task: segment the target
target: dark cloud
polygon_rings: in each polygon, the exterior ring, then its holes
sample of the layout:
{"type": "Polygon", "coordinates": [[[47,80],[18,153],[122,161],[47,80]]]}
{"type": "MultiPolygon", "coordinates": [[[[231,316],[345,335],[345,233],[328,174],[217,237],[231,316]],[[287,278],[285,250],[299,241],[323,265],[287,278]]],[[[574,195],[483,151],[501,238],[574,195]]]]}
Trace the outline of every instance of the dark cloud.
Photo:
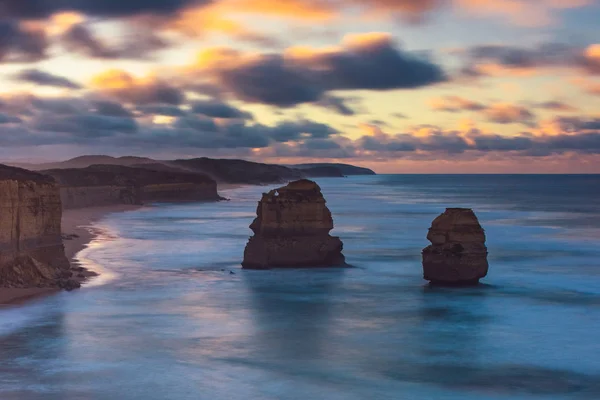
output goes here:
{"type": "Polygon", "coordinates": [[[446,97],[437,98],[430,100],[430,106],[433,110],[438,111],[452,112],[469,111],[481,111],[486,109],[487,107],[485,104],[467,99],[457,96],[444,96],[446,97]]]}
{"type": "Polygon", "coordinates": [[[339,133],[337,130],[328,125],[307,120],[302,120],[298,121],[285,121],[272,128],[267,129],[269,135],[274,141],[281,142],[296,141],[303,138],[323,139],[339,133]]]}
{"type": "Polygon", "coordinates": [[[106,116],[119,117],[132,117],[133,115],[130,111],[121,104],[117,102],[105,100],[93,100],[92,103],[92,110],[97,114],[106,116]]]}
{"type": "Polygon", "coordinates": [[[186,114],[182,109],[175,105],[155,104],[146,105],[138,106],[136,110],[143,114],[148,115],[153,115],[170,116],[174,117],[183,116],[186,114]]]}
{"type": "Polygon", "coordinates": [[[328,95],[323,97],[317,104],[328,109],[334,110],[336,112],[341,115],[348,116],[354,115],[357,113],[352,108],[347,105],[345,99],[339,97],[333,96],[328,95]]]}
{"type": "Polygon", "coordinates": [[[39,19],[46,18],[58,12],[74,11],[92,16],[103,17],[125,17],[145,14],[158,15],[173,14],[189,6],[209,4],[210,0],[92,0],[1,0],[0,5],[0,14],[9,17],[27,19],[39,19]]]}
{"type": "MultiPolygon", "coordinates": [[[[0,19],[0,63],[5,62],[17,62],[22,63],[39,61],[46,57],[46,51],[49,45],[45,33],[41,30],[26,29],[16,21],[6,20],[0,19]]],[[[0,18],[5,17],[1,9],[3,3],[0,3],[0,18]]]]}
{"type": "Polygon", "coordinates": [[[477,134],[479,135],[472,135],[471,138],[475,143],[473,147],[477,150],[486,152],[495,151],[509,151],[530,150],[533,146],[533,140],[529,137],[517,136],[519,137],[511,137],[492,134],[486,135],[477,134]]]}
{"type": "Polygon", "coordinates": [[[404,51],[398,48],[390,36],[382,34],[371,34],[347,38],[342,47],[335,51],[316,51],[299,54],[269,54],[248,58],[244,54],[233,51],[224,51],[207,69],[216,78],[220,85],[242,100],[267,104],[283,107],[293,106],[304,103],[318,102],[324,98],[327,92],[335,90],[376,90],[411,89],[431,85],[446,80],[445,74],[441,68],[429,60],[404,51]]]}
{"type": "Polygon", "coordinates": [[[196,101],[191,104],[191,111],[194,113],[214,118],[233,119],[231,118],[248,119],[253,119],[253,115],[251,113],[241,110],[230,105],[216,100],[204,100],[202,101],[196,101]]]}
{"type": "Polygon", "coordinates": [[[466,64],[462,69],[462,76],[473,77],[484,76],[488,73],[479,66],[489,64],[500,66],[508,71],[515,70],[530,70],[540,68],[558,67],[577,68],[593,75],[600,75],[600,51],[596,45],[585,47],[561,43],[544,43],[530,48],[505,45],[489,45],[477,46],[467,49],[463,53],[466,57],[466,64]]]}
{"type": "Polygon", "coordinates": [[[545,101],[547,102],[535,103],[534,106],[538,108],[547,110],[565,112],[573,112],[578,110],[578,108],[560,101],[545,101]]]}
{"type": "Polygon", "coordinates": [[[93,139],[99,137],[108,137],[117,135],[123,133],[132,133],[137,132],[138,128],[137,122],[131,118],[114,117],[92,114],[83,114],[56,116],[55,115],[47,114],[40,118],[36,118],[29,126],[38,131],[48,132],[69,133],[76,137],[93,139]]]}
{"type": "Polygon", "coordinates": [[[146,59],[156,52],[167,47],[170,44],[155,33],[140,26],[136,28],[134,35],[121,35],[121,42],[115,45],[110,45],[94,34],[89,26],[82,24],[76,24],[71,27],[62,35],[61,40],[62,45],[70,52],[80,54],[90,58],[107,59],[146,59]]]}
{"type": "Polygon", "coordinates": [[[36,69],[29,69],[19,72],[15,77],[16,79],[23,82],[32,83],[42,86],[48,86],[64,88],[71,89],[80,89],[81,86],[67,78],[49,73],[36,69]]]}
{"type": "Polygon", "coordinates": [[[22,122],[22,119],[18,117],[10,115],[5,115],[7,114],[0,113],[0,124],[18,123],[22,122]]]}

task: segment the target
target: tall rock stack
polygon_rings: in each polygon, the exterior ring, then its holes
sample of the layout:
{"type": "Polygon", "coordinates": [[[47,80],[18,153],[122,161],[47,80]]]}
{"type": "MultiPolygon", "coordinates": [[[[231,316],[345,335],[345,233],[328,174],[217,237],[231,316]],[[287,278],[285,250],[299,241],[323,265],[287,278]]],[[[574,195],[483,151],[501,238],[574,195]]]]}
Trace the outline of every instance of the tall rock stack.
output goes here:
{"type": "Polygon", "coordinates": [[[329,232],[333,229],[333,220],[319,186],[313,181],[302,179],[264,194],[257,207],[257,217],[250,226],[255,235],[249,240],[244,253],[243,267],[249,269],[258,269],[294,267],[325,267],[345,265],[345,259],[342,254],[343,244],[339,238],[330,236],[329,232]]]}
{"type": "Polygon", "coordinates": [[[477,284],[479,280],[487,275],[488,269],[486,239],[484,231],[473,211],[465,208],[447,208],[445,212],[439,216],[433,221],[426,238],[432,243],[422,251],[424,278],[433,284],[448,285],[470,285],[477,284]]]}
{"type": "Polygon", "coordinates": [[[26,288],[33,287],[57,287],[68,288],[79,287],[78,283],[70,279],[71,274],[69,262],[65,255],[61,234],[61,224],[62,210],[59,189],[53,178],[22,169],[0,165],[0,287],[26,288]]]}

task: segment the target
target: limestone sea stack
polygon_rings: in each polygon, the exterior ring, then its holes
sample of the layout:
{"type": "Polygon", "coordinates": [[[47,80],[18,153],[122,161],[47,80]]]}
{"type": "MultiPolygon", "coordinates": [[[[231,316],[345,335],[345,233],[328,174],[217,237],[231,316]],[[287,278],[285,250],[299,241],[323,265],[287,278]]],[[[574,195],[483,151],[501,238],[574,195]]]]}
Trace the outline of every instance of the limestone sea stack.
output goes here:
{"type": "Polygon", "coordinates": [[[68,289],[79,287],[79,283],[71,278],[70,264],[64,253],[61,232],[61,222],[62,212],[59,188],[52,177],[21,169],[0,165],[0,288],[58,287],[68,289]]]}
{"type": "Polygon", "coordinates": [[[480,279],[486,276],[488,271],[487,250],[485,233],[472,209],[462,208],[447,208],[445,212],[434,220],[426,238],[432,243],[422,251],[424,278],[433,284],[446,285],[473,285],[478,283],[480,279]]]}
{"type": "Polygon", "coordinates": [[[313,181],[302,179],[290,183],[286,186],[276,189],[264,194],[258,204],[256,218],[250,226],[254,234],[250,239],[245,249],[242,267],[248,269],[288,268],[299,267],[328,267],[345,265],[345,259],[342,254],[343,244],[339,238],[330,236],[329,232],[333,229],[333,221],[331,213],[321,192],[321,188],[313,181]]]}

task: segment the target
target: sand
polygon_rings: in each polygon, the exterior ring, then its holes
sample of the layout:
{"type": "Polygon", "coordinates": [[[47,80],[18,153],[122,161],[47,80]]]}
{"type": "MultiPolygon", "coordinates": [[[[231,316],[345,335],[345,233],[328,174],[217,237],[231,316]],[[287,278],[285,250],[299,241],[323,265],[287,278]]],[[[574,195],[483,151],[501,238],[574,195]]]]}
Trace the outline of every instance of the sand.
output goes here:
{"type": "MultiPolygon", "coordinates": [[[[92,223],[100,219],[104,216],[110,213],[128,211],[138,209],[143,206],[135,205],[111,205],[113,206],[95,207],[76,209],[64,210],[62,218],[62,227],[63,241],[65,248],[65,254],[70,261],[72,268],[81,267],[76,256],[82,250],[94,239],[96,235],[91,228],[92,223]]],[[[30,300],[54,294],[60,292],[60,289],[52,288],[29,288],[25,289],[13,288],[0,288],[0,308],[2,307],[18,305],[30,300]]],[[[218,190],[228,190],[241,187],[246,185],[218,183],[218,190]]],[[[90,271],[83,271],[84,275],[91,276],[97,275],[90,271]]],[[[80,281],[85,281],[85,278],[80,281]]]]}
{"type": "MultiPolygon", "coordinates": [[[[92,223],[97,220],[110,213],[134,210],[141,207],[132,205],[115,205],[113,206],[97,207],[69,210],[63,211],[62,222],[62,227],[63,241],[65,248],[65,254],[70,261],[72,267],[79,267],[79,263],[76,257],[77,253],[84,249],[95,237],[94,233],[90,228],[92,223]]],[[[23,302],[60,292],[60,290],[55,288],[28,288],[24,289],[16,288],[0,288],[0,307],[10,305],[22,304],[23,302]]]]}

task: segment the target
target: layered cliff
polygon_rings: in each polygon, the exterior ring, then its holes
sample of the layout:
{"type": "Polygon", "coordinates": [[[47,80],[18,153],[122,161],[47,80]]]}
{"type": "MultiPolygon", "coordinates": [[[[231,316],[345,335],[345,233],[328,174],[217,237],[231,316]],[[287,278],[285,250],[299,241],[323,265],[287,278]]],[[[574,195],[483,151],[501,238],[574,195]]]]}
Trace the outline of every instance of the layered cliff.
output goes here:
{"type": "Polygon", "coordinates": [[[315,168],[334,168],[339,171],[339,173],[346,176],[357,175],[377,175],[373,170],[348,164],[336,163],[311,163],[309,164],[304,164],[290,165],[290,167],[301,170],[301,171],[308,170],[315,168]]]}
{"type": "Polygon", "coordinates": [[[452,285],[465,285],[478,283],[480,279],[486,276],[488,271],[487,250],[485,233],[473,211],[465,208],[449,208],[434,220],[426,238],[432,243],[422,251],[424,278],[435,284],[452,285]]]}
{"type": "Polygon", "coordinates": [[[0,287],[60,287],[71,288],[79,285],[70,279],[71,275],[69,262],[65,256],[61,233],[61,224],[62,210],[59,189],[53,178],[26,170],[0,165],[0,287]]]}
{"type": "Polygon", "coordinates": [[[255,184],[278,183],[301,178],[304,176],[301,171],[279,165],[258,163],[243,160],[227,159],[196,158],[196,159],[179,160],[169,161],[169,165],[203,173],[208,175],[219,182],[241,184],[255,184]]]}
{"type": "Polygon", "coordinates": [[[61,198],[65,209],[120,204],[142,204],[150,202],[214,201],[222,199],[217,192],[217,185],[214,180],[203,174],[180,171],[156,170],[145,168],[135,168],[113,165],[95,165],[85,168],[59,169],[41,171],[55,178],[60,185],[61,198]]]}
{"type": "Polygon", "coordinates": [[[309,180],[302,179],[264,194],[257,207],[257,217],[250,226],[254,234],[249,240],[244,253],[243,268],[260,269],[279,267],[321,267],[345,265],[345,259],[342,254],[343,244],[339,238],[330,236],[329,232],[333,229],[333,218],[320,189],[316,183],[309,180]]]}

